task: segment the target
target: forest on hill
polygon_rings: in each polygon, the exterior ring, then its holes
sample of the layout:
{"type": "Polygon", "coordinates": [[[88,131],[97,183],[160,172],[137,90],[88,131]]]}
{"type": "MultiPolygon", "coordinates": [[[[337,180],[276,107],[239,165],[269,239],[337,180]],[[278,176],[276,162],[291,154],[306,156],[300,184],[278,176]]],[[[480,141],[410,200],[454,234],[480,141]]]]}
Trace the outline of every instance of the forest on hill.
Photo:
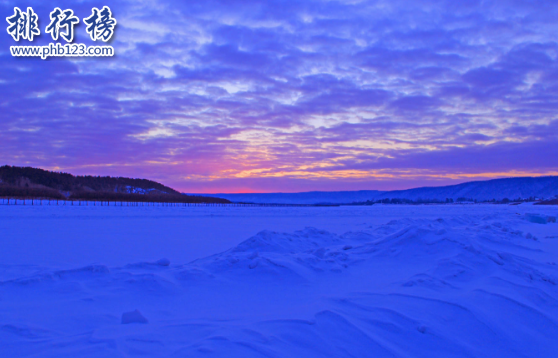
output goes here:
{"type": "Polygon", "coordinates": [[[185,195],[171,188],[157,182],[145,179],[135,179],[123,177],[97,176],[75,176],[68,173],[56,172],[30,167],[19,167],[6,165],[0,167],[0,197],[11,198],[46,198],[64,200],[120,201],[155,202],[203,203],[230,203],[225,199],[209,197],[185,195]]]}

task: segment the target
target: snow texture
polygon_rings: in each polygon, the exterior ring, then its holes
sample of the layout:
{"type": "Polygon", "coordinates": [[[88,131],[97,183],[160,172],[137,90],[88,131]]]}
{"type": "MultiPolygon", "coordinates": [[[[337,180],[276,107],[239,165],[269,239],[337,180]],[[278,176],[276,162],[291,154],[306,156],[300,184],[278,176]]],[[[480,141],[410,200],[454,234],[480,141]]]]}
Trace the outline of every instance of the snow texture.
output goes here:
{"type": "MultiPolygon", "coordinates": [[[[74,267],[58,268],[45,262],[33,264],[5,264],[0,266],[0,355],[5,357],[450,357],[555,357],[558,347],[558,224],[554,221],[558,208],[522,204],[517,206],[500,205],[426,206],[377,206],[366,208],[261,208],[258,215],[255,211],[226,211],[221,208],[203,209],[216,231],[221,223],[257,221],[271,227],[282,223],[280,216],[289,214],[298,230],[263,230],[245,240],[239,240],[228,249],[187,263],[150,257],[155,254],[148,237],[137,234],[135,245],[125,246],[143,260],[116,266],[85,261],[74,267]],[[345,222],[345,232],[324,229],[336,216],[345,222]],[[305,227],[304,223],[324,225],[305,227]]],[[[95,208],[101,214],[85,216],[62,208],[1,208],[1,245],[21,237],[7,236],[19,222],[16,217],[31,217],[41,210],[69,221],[92,220],[96,225],[116,219],[129,225],[124,216],[106,217],[110,210],[146,221],[136,209],[95,208]]],[[[40,236],[28,249],[40,251],[45,244],[40,236]]],[[[165,226],[161,224],[158,245],[168,239],[165,226]]],[[[186,218],[193,213],[176,209],[175,216],[186,218]]],[[[123,231],[117,231],[110,239],[118,241],[123,231]]],[[[185,224],[180,230],[194,230],[185,224]]]]}
{"type": "Polygon", "coordinates": [[[148,323],[148,321],[141,313],[141,312],[136,309],[136,310],[130,312],[126,312],[122,314],[121,324],[140,323],[148,323]]]}

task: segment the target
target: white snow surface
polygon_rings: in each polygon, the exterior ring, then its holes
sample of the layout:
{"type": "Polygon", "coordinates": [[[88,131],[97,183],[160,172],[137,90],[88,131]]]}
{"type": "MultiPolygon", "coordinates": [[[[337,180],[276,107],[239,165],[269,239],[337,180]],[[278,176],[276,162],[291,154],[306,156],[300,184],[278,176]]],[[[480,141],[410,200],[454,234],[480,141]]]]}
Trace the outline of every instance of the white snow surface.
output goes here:
{"type": "Polygon", "coordinates": [[[98,207],[0,206],[0,357],[464,357],[556,357],[558,345],[558,207],[523,205],[447,205],[308,208],[148,207],[98,207]]]}
{"type": "MultiPolygon", "coordinates": [[[[152,188],[146,189],[135,187],[129,186],[125,186],[125,189],[127,193],[134,194],[148,194],[157,189],[152,188]]],[[[116,189],[115,190],[116,192],[116,189]]]]}

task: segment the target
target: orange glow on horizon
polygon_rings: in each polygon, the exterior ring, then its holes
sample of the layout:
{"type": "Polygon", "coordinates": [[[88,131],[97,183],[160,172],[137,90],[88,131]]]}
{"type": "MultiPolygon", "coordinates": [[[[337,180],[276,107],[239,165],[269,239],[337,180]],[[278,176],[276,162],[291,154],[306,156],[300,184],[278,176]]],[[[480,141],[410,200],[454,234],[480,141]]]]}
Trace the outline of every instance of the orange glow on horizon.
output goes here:
{"type": "MultiPolygon", "coordinates": [[[[350,176],[334,178],[330,176],[305,178],[308,182],[316,182],[320,179],[327,179],[324,181],[319,181],[325,186],[329,186],[326,184],[333,184],[340,179],[352,179],[349,181],[343,181],[344,186],[354,186],[353,188],[325,190],[316,189],[306,190],[255,190],[242,185],[238,188],[234,188],[234,180],[250,179],[254,180],[263,179],[267,177],[235,178],[223,178],[220,180],[232,181],[227,185],[219,186],[217,189],[208,185],[206,190],[181,190],[179,191],[195,194],[253,194],[276,193],[293,193],[313,191],[347,191],[370,190],[390,191],[393,190],[404,190],[422,187],[432,187],[454,185],[472,181],[497,179],[517,177],[527,177],[558,176],[558,172],[554,171],[543,173],[538,173],[512,171],[508,172],[488,173],[437,174],[403,174],[401,173],[374,175],[359,177],[350,176]],[[370,187],[370,185],[379,182],[393,182],[393,186],[381,189],[370,187]],[[402,186],[396,184],[399,181],[404,181],[402,186]]],[[[294,179],[289,176],[281,177],[273,176],[273,178],[279,178],[294,179]]],[[[214,180],[209,180],[207,184],[211,183],[214,180]]]]}

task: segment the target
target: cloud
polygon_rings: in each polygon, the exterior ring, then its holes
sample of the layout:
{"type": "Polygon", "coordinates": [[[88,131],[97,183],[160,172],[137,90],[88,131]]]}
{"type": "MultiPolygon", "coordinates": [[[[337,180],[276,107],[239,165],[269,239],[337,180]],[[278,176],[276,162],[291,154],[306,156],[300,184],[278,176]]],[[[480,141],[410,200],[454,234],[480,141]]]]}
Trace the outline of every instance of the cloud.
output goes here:
{"type": "MultiPolygon", "coordinates": [[[[215,1],[201,2],[168,0],[164,1],[117,1],[109,5],[119,25],[111,45],[117,50],[114,58],[63,59],[12,58],[8,47],[16,44],[7,33],[0,37],[0,161],[14,165],[30,165],[79,173],[122,175],[157,179],[185,191],[236,191],[240,190],[295,191],[314,186],[337,189],[399,188],[419,184],[521,173],[537,175],[557,172],[556,152],[558,76],[557,8],[544,1],[453,2],[449,1],[215,1]]],[[[71,9],[82,20],[96,3],[63,1],[56,6],[71,9]]],[[[50,5],[36,1],[29,1],[39,16],[41,30],[47,25],[50,5]]],[[[76,41],[92,45],[81,23],[76,29],[76,41]]],[[[11,1],[0,3],[0,10],[8,16],[18,4],[11,1]]],[[[42,45],[52,42],[44,32],[33,44],[42,45]]]]}

